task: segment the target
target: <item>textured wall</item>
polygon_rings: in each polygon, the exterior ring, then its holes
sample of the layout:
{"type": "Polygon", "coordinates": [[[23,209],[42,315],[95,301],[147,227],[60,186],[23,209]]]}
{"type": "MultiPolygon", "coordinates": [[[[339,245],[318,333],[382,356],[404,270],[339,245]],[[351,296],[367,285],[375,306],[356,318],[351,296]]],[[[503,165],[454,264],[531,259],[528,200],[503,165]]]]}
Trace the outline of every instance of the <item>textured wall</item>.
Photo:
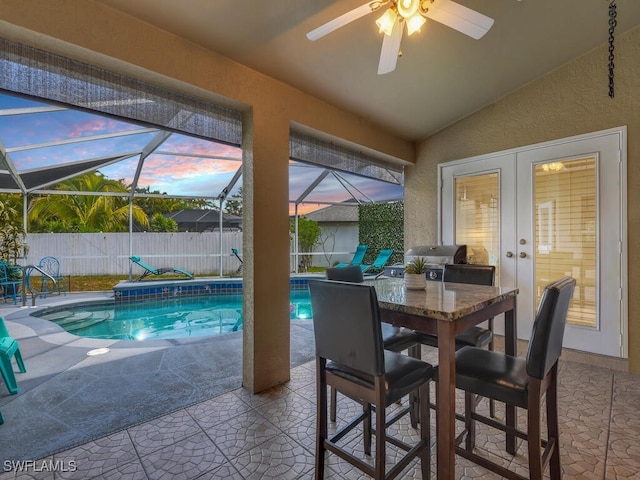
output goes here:
{"type": "Polygon", "coordinates": [[[407,168],[405,196],[405,246],[433,243],[437,238],[437,164],[445,162],[624,125],[628,125],[627,169],[629,254],[628,258],[629,306],[629,370],[640,374],[640,252],[635,246],[640,230],[640,210],[636,207],[640,202],[640,134],[640,28],[636,28],[616,38],[615,81],[617,94],[613,100],[608,97],[608,81],[607,70],[608,50],[604,45],[582,56],[418,144],[418,159],[415,167],[407,168]]]}

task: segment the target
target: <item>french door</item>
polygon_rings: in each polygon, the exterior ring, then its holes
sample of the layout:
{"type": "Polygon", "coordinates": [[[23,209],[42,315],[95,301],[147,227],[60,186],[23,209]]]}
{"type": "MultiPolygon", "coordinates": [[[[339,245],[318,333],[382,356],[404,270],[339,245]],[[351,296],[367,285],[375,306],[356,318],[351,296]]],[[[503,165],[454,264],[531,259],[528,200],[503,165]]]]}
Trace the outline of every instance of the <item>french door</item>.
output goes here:
{"type": "Polygon", "coordinates": [[[518,338],[529,339],[537,305],[546,285],[566,275],[576,278],[577,284],[568,317],[564,340],[564,347],[618,357],[626,357],[626,237],[625,233],[626,203],[625,172],[626,128],[610,130],[439,165],[441,188],[441,243],[467,244],[468,262],[494,264],[497,269],[497,285],[518,287],[518,338]]]}

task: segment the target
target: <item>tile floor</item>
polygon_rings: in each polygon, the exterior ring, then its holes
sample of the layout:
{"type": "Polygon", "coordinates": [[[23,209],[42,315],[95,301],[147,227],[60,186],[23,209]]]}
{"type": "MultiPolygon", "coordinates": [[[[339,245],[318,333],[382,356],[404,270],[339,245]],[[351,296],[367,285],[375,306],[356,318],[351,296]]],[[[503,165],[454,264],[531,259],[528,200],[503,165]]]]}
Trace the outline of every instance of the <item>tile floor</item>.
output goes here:
{"type": "MultiPolygon", "coordinates": [[[[0,474],[0,480],[29,478],[48,479],[216,479],[313,479],[315,415],[315,365],[311,362],[292,369],[290,383],[253,396],[241,388],[164,416],[37,461],[27,472],[7,472],[0,474]]],[[[561,359],[559,396],[561,427],[561,451],[564,479],[609,479],[640,478],[640,418],[637,413],[640,402],[640,376],[561,359]]],[[[478,428],[478,448],[502,463],[525,473],[521,466],[526,464],[526,448],[521,448],[514,458],[502,452],[499,434],[478,428]]],[[[342,461],[330,456],[325,478],[346,479],[368,478],[342,461]]],[[[460,479],[491,479],[499,477],[458,457],[457,472],[460,479]]],[[[345,398],[338,398],[338,424],[358,411],[358,406],[345,398]]],[[[413,463],[399,478],[420,479],[420,467],[413,463]]],[[[354,433],[346,440],[362,459],[361,440],[354,433]]],[[[414,437],[415,433],[407,424],[397,427],[397,432],[406,437],[414,437]]],[[[425,352],[428,361],[433,352],[425,352]]],[[[393,461],[393,451],[387,459],[393,461]]]]}

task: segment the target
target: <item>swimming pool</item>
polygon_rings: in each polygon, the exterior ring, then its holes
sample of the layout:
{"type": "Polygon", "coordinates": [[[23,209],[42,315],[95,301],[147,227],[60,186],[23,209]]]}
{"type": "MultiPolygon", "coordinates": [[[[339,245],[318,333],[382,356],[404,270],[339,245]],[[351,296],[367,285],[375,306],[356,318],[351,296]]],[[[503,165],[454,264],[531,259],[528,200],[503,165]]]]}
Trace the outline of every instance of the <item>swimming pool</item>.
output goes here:
{"type": "MultiPolygon", "coordinates": [[[[123,303],[119,302],[82,303],[49,308],[32,315],[54,322],[75,335],[92,338],[127,340],[169,339],[225,334],[242,329],[242,293],[234,294],[218,294],[203,296],[180,296],[161,300],[147,300],[123,303]]],[[[309,293],[307,289],[297,289],[290,292],[290,320],[311,320],[311,309],[309,293]]]]}

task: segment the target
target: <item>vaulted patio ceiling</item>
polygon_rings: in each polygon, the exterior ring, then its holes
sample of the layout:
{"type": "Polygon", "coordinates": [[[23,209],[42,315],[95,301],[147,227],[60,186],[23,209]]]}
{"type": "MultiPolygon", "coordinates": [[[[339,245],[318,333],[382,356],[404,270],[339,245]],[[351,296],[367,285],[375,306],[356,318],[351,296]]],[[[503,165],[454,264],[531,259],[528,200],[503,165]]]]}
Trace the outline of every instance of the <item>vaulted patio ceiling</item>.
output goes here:
{"type": "MultiPolygon", "coordinates": [[[[269,1],[243,0],[135,0],[96,0],[98,2],[144,21],[329,102],[411,140],[423,139],[598,46],[607,45],[609,0],[454,0],[460,4],[492,18],[496,21],[484,37],[475,40],[435,21],[427,21],[421,32],[402,39],[402,55],[393,73],[376,75],[382,40],[375,23],[378,12],[367,15],[313,42],[307,39],[306,33],[352,9],[364,5],[365,0],[292,0],[269,1]]],[[[640,0],[617,0],[617,36],[640,24],[640,0]]],[[[598,77],[584,80],[602,85],[602,95],[607,96],[607,73],[608,51],[604,50],[598,77]]]]}

